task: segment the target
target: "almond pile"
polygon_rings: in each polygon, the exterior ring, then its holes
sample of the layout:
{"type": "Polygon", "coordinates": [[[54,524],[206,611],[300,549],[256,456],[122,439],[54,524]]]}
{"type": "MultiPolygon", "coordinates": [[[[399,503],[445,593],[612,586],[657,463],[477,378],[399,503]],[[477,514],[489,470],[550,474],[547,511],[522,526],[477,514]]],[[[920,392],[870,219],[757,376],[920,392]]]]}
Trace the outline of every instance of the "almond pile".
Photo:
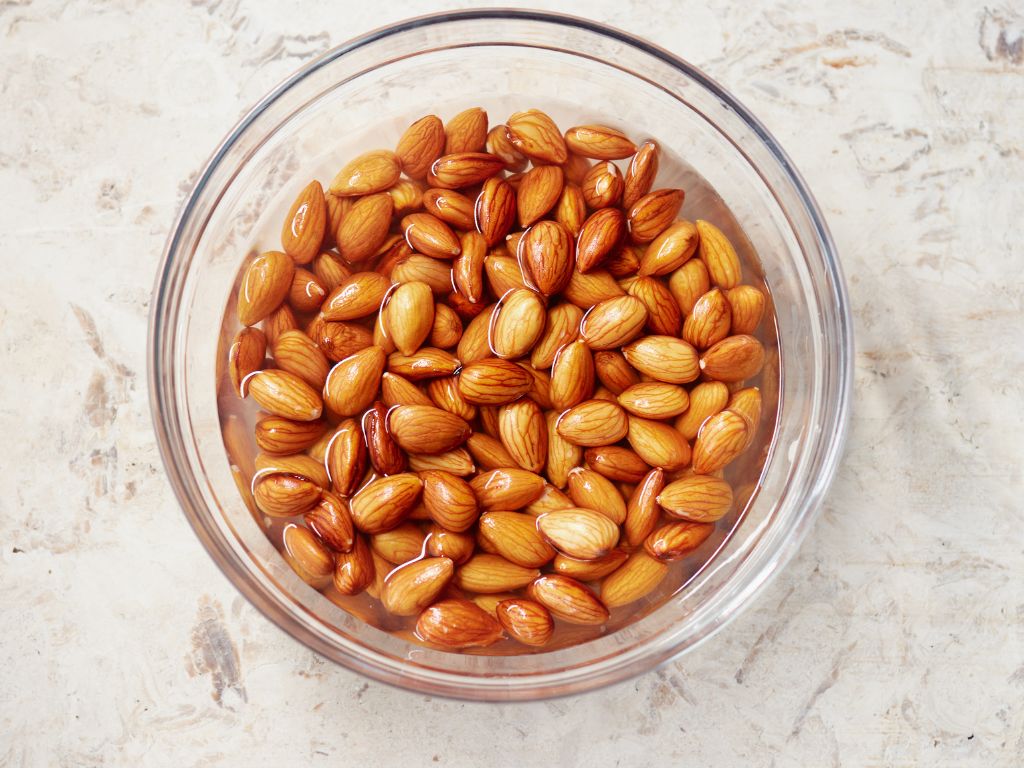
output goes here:
{"type": "Polygon", "coordinates": [[[491,128],[483,109],[468,109],[445,123],[431,114],[411,124],[393,150],[368,151],[343,167],[325,190],[314,180],[301,191],[284,220],[281,249],[253,257],[242,275],[236,310],[242,326],[229,350],[228,375],[234,392],[259,406],[253,433],[257,453],[249,500],[279,537],[283,556],[301,578],[330,596],[369,593],[380,612],[417,641],[447,650],[481,648],[508,637],[524,650],[549,646],[562,624],[604,627],[614,608],[639,613],[644,597],[670,594],[682,581],[664,584],[673,561],[712,554],[716,540],[703,544],[734,505],[734,492],[722,471],[751,445],[761,419],[761,391],[749,384],[765,363],[765,349],[755,335],[767,307],[764,290],[742,282],[741,262],[730,241],[712,222],[680,219],[684,190],[655,187],[660,147],[650,139],[639,146],[617,129],[588,124],[561,131],[545,113],[528,109],[491,128]]]}

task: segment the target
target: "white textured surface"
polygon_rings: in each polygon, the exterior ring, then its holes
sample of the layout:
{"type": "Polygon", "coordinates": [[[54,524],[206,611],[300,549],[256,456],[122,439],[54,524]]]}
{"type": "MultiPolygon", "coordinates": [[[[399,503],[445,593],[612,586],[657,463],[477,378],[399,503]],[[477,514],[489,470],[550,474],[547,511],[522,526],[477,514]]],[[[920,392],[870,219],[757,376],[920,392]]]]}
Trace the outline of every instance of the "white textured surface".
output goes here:
{"type": "Polygon", "coordinates": [[[1024,201],[1024,11],[953,0],[931,5],[829,3],[817,12],[796,1],[724,4],[595,0],[558,6],[624,28],[685,56],[725,84],[765,122],[804,173],[828,217],[849,278],[857,330],[856,403],[850,447],[822,517],[794,562],[750,611],[698,651],[641,679],[577,699],[504,707],[429,700],[370,683],[319,659],[274,628],[235,594],[189,531],[164,478],[151,433],[144,378],[146,318],[154,268],[176,208],[212,147],[251,103],[310,56],[374,26],[433,9],[430,3],[40,2],[1,0],[0,5],[0,365],[0,608],[0,765],[409,765],[1020,766],[1024,761],[1024,341],[1024,261],[1020,224],[1024,201]]]}

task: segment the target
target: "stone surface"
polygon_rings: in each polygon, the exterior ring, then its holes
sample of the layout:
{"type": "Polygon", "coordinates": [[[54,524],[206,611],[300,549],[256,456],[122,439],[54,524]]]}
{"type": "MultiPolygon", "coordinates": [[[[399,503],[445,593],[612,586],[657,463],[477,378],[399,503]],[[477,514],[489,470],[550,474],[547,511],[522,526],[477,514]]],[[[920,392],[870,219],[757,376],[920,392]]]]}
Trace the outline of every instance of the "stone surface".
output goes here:
{"type": "Polygon", "coordinates": [[[309,57],[373,27],[434,9],[428,1],[352,4],[196,0],[190,3],[4,1],[0,3],[0,244],[5,272],[0,288],[0,575],[0,764],[13,766],[172,765],[531,765],[1018,766],[1024,763],[1024,481],[1024,290],[1020,219],[1024,199],[1024,16],[1018,3],[988,6],[953,0],[927,10],[904,4],[727,3],[609,0],[557,4],[559,9],[604,20],[681,54],[725,84],[763,120],[800,167],[828,217],[849,280],[857,332],[856,402],[849,448],[823,513],[799,555],[749,611],[703,647],[653,674],[578,699],[496,706],[425,699],[363,680],[315,656],[271,626],[224,579],[189,530],[164,478],[151,431],[145,383],[145,334],[154,270],[174,213],[210,150],[250,104],[309,57]]]}

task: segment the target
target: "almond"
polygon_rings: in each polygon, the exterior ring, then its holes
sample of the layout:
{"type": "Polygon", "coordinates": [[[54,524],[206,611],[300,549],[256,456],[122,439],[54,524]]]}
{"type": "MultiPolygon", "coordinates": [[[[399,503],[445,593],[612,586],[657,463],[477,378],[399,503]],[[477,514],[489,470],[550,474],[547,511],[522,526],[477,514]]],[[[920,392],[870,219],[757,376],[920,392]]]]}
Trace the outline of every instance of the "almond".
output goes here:
{"type": "Polygon", "coordinates": [[[622,204],[624,208],[629,209],[638,201],[651,190],[659,168],[659,146],[654,140],[647,140],[640,147],[630,162],[624,178],[624,190],[622,204]]]}
{"type": "Polygon", "coordinates": [[[662,491],[665,483],[664,472],[661,468],[656,468],[647,473],[634,490],[629,499],[624,527],[624,532],[630,547],[640,546],[654,529],[658,521],[660,514],[657,498],[662,491]]]}
{"type": "Polygon", "coordinates": [[[730,398],[726,407],[731,411],[741,414],[746,418],[750,427],[750,438],[760,423],[762,408],[762,397],[757,387],[750,387],[734,392],[730,398]]]}
{"type": "Polygon", "coordinates": [[[485,594],[505,592],[524,587],[539,576],[539,570],[518,565],[496,554],[482,553],[473,556],[456,571],[454,582],[456,586],[463,590],[485,594]]]}
{"type": "Polygon", "coordinates": [[[401,168],[398,156],[390,150],[374,150],[356,157],[342,168],[331,182],[330,189],[331,194],[342,196],[362,196],[382,192],[392,186],[399,180],[401,168]]]}
{"type": "Polygon", "coordinates": [[[386,429],[387,409],[382,402],[378,401],[363,416],[361,425],[371,464],[375,472],[379,475],[391,475],[401,473],[406,467],[406,457],[395,441],[386,429]]]}
{"type": "Polygon", "coordinates": [[[313,262],[313,272],[319,283],[328,293],[351,276],[351,272],[338,256],[331,252],[325,252],[318,255],[313,262]]]}
{"type": "Polygon", "coordinates": [[[487,434],[497,439],[499,438],[499,408],[496,406],[479,406],[478,410],[479,418],[483,431],[487,434]]]}
{"type": "Polygon", "coordinates": [[[302,331],[292,330],[281,334],[277,340],[273,350],[275,363],[283,370],[294,374],[316,389],[322,389],[330,368],[330,364],[318,346],[302,331]]]}
{"type": "Polygon", "coordinates": [[[587,217],[587,210],[586,201],[579,186],[572,183],[565,183],[563,187],[555,209],[554,217],[570,234],[574,239],[578,236],[587,217]]]}
{"type": "Polygon", "coordinates": [[[397,616],[408,616],[417,614],[436,599],[452,579],[454,568],[453,561],[445,557],[429,557],[407,563],[391,571],[384,580],[381,602],[390,613],[397,616]]]}
{"type": "Polygon", "coordinates": [[[323,236],[322,248],[328,248],[336,245],[336,234],[343,218],[347,215],[354,201],[353,198],[342,197],[328,193],[324,195],[326,221],[323,236]]]}
{"type": "Polygon", "coordinates": [[[688,440],[692,440],[696,437],[701,426],[708,418],[725,408],[728,402],[730,395],[728,387],[720,382],[701,382],[690,391],[690,403],[688,409],[675,421],[675,427],[688,440]]]}
{"type": "Polygon", "coordinates": [[[558,434],[573,444],[588,447],[597,447],[613,444],[625,437],[628,430],[628,421],[625,413],[617,403],[592,399],[571,408],[559,417],[557,428],[558,434]]]}
{"type": "Polygon", "coordinates": [[[435,307],[430,287],[426,283],[418,282],[401,283],[390,297],[381,315],[382,322],[387,334],[394,342],[398,350],[404,355],[412,355],[420,348],[430,334],[434,320],[435,307]]]}
{"type": "Polygon", "coordinates": [[[726,295],[731,311],[731,329],[733,334],[749,335],[754,333],[759,325],[764,314],[766,305],[765,294],[756,287],[749,285],[739,285],[726,290],[726,295]]]}
{"type": "Polygon", "coordinates": [[[624,133],[616,129],[600,125],[583,125],[568,129],[565,134],[565,141],[569,150],[584,157],[602,160],[614,160],[629,157],[637,151],[636,145],[626,137],[624,133]]]}
{"type": "Polygon", "coordinates": [[[623,565],[604,580],[601,589],[601,598],[609,608],[626,605],[648,595],[661,583],[668,571],[667,565],[649,556],[646,552],[641,550],[633,553],[623,565]]]}
{"type": "Polygon", "coordinates": [[[241,397],[246,397],[246,379],[254,372],[260,370],[263,366],[267,343],[264,333],[257,328],[245,327],[238,332],[229,351],[229,374],[234,391],[241,397]]]}
{"type": "Polygon", "coordinates": [[[337,232],[337,243],[341,257],[350,264],[362,261],[375,255],[387,238],[393,210],[393,202],[390,195],[383,193],[359,198],[342,221],[337,232]]]}
{"type": "Polygon", "coordinates": [[[468,451],[463,448],[457,448],[450,451],[432,455],[419,454],[408,457],[410,468],[418,472],[435,470],[448,472],[459,477],[465,477],[476,473],[476,468],[468,451]]]}
{"type": "Polygon", "coordinates": [[[576,269],[572,274],[569,282],[562,293],[573,304],[585,310],[605,300],[626,295],[609,272],[602,270],[594,270],[587,274],[583,274],[576,269]]]}
{"type": "Polygon", "coordinates": [[[545,484],[544,479],[537,474],[518,468],[504,467],[480,474],[470,481],[470,485],[480,504],[485,509],[514,510],[525,507],[537,499],[544,490],[545,484]]]}
{"type": "Polygon", "coordinates": [[[386,191],[392,197],[394,213],[400,215],[412,213],[422,208],[423,187],[416,182],[406,179],[402,179],[386,191]]]}
{"type": "Polygon", "coordinates": [[[629,208],[628,217],[630,237],[634,243],[649,243],[669,227],[675,220],[684,201],[685,193],[680,189],[661,189],[644,195],[629,208]]]}
{"type": "Polygon", "coordinates": [[[324,302],[321,309],[325,321],[344,321],[362,318],[377,312],[390,286],[390,281],[381,274],[374,272],[358,272],[334,289],[324,302]]]}
{"type": "Polygon", "coordinates": [[[560,198],[563,186],[563,171],[558,165],[541,165],[533,168],[524,174],[516,194],[516,199],[520,226],[524,228],[529,227],[539,220],[553,208],[560,198]]]}
{"type": "Polygon", "coordinates": [[[647,320],[647,310],[640,300],[632,296],[622,296],[603,301],[594,306],[586,315],[580,325],[580,333],[591,349],[606,350],[619,347],[631,341],[640,334],[647,320]]]}
{"type": "Polygon", "coordinates": [[[516,640],[529,646],[543,646],[549,641],[554,631],[554,623],[550,612],[539,603],[531,600],[514,598],[500,601],[496,607],[496,617],[503,628],[516,640]]]}
{"type": "Polygon", "coordinates": [[[449,649],[460,649],[489,646],[502,638],[502,628],[495,619],[470,601],[458,599],[448,599],[434,604],[423,611],[416,623],[416,635],[425,642],[449,649]]]}
{"type": "Polygon", "coordinates": [[[482,108],[476,107],[464,110],[453,117],[445,126],[446,141],[444,150],[445,154],[465,152],[478,152],[483,151],[488,133],[488,115],[482,108]]]}
{"type": "Polygon", "coordinates": [[[765,349],[755,337],[747,335],[734,335],[721,340],[703,353],[699,361],[700,370],[707,376],[713,379],[726,382],[738,382],[756,375],[762,369],[765,359],[765,349]]]}
{"type": "Polygon", "coordinates": [[[263,321],[263,331],[268,345],[272,345],[281,333],[288,330],[292,330],[299,327],[294,314],[290,306],[286,304],[281,304],[277,309],[270,313],[263,321]]]}
{"type": "Polygon", "coordinates": [[[640,378],[636,371],[630,366],[621,352],[604,350],[595,353],[594,358],[596,374],[602,385],[616,395],[620,394],[631,386],[639,383],[640,378]]]}
{"type": "Polygon", "coordinates": [[[635,275],[642,255],[642,250],[636,246],[624,243],[605,260],[605,269],[616,278],[627,278],[635,275]]]}
{"type": "Polygon", "coordinates": [[[531,583],[528,590],[530,596],[549,610],[555,616],[569,623],[585,625],[599,625],[607,621],[609,614],[602,602],[588,587],[573,578],[556,574],[543,575],[531,583]]]}
{"type": "Polygon", "coordinates": [[[295,309],[302,312],[313,312],[318,310],[327,293],[324,287],[319,281],[315,274],[302,268],[296,268],[289,291],[288,300],[295,309]]]}
{"type": "MultiPolygon", "coordinates": [[[[588,206],[592,209],[601,209],[616,206],[620,203],[624,188],[623,178],[617,166],[610,162],[601,162],[592,167],[585,176],[581,184],[581,191],[588,206]]],[[[622,225],[625,229],[625,220],[622,225]]]]}
{"type": "Polygon", "coordinates": [[[522,153],[533,159],[548,163],[559,165],[566,162],[569,154],[564,140],[556,125],[547,114],[535,109],[514,113],[506,123],[510,140],[515,147],[522,153]]]}
{"type": "Polygon", "coordinates": [[[626,504],[621,494],[611,481],[591,469],[577,468],[569,472],[567,491],[569,496],[577,506],[595,511],[605,516],[617,525],[622,523],[626,516],[626,504]]]}
{"type": "Polygon", "coordinates": [[[451,226],[464,232],[475,230],[474,215],[474,200],[453,190],[434,188],[430,188],[423,193],[422,202],[425,210],[451,226]]]}
{"type": "Polygon", "coordinates": [[[428,285],[434,294],[443,294],[451,290],[452,272],[451,262],[444,261],[419,254],[412,254],[398,262],[392,271],[392,280],[397,283],[422,282],[428,285]]]}
{"type": "Polygon", "coordinates": [[[542,535],[562,554],[580,560],[593,560],[606,556],[617,543],[619,538],[619,528],[609,517],[586,508],[570,508],[547,513],[537,518],[537,527],[542,535]]]}
{"type": "Polygon", "coordinates": [[[529,398],[523,398],[513,403],[502,406],[499,412],[499,434],[501,441],[518,466],[538,474],[544,467],[547,457],[547,431],[543,414],[539,406],[529,398]]]}
{"type": "Polygon", "coordinates": [[[347,416],[359,413],[368,407],[375,399],[386,360],[385,352],[380,347],[372,346],[359,351],[337,364],[330,370],[323,388],[324,402],[333,413],[342,416],[347,416]]]}
{"type": "Polygon", "coordinates": [[[678,269],[696,253],[698,245],[698,234],[696,226],[691,222],[683,220],[670,225],[651,241],[642,257],[638,271],[638,275],[665,275],[678,269]]]}
{"type": "Polygon", "coordinates": [[[330,322],[323,320],[321,315],[313,328],[312,326],[307,332],[327,357],[334,362],[338,362],[373,344],[373,337],[371,332],[361,325],[344,322],[330,322]]]}
{"type": "Polygon", "coordinates": [[[330,479],[323,463],[305,454],[296,454],[285,456],[278,455],[258,454],[255,458],[254,466],[256,470],[255,475],[257,479],[264,476],[279,473],[289,474],[310,480],[320,487],[325,488],[329,486],[330,479]]]}
{"type": "Polygon", "coordinates": [[[657,498],[658,504],[671,516],[693,522],[712,523],[718,520],[731,510],[734,498],[731,486],[725,481],[716,477],[705,475],[692,475],[675,481],[664,487],[657,498]]]}
{"type": "Polygon", "coordinates": [[[470,302],[476,303],[481,301],[484,293],[483,272],[487,246],[483,236],[477,232],[466,232],[461,239],[461,254],[454,263],[452,271],[452,279],[455,289],[470,302]]]}
{"type": "Polygon", "coordinates": [[[322,187],[318,181],[312,181],[300,193],[294,202],[285,220],[281,236],[282,247],[296,264],[307,264],[319,253],[323,239],[327,220],[326,206],[322,187]]]}
{"type": "Polygon", "coordinates": [[[466,481],[448,472],[433,470],[420,472],[420,476],[423,482],[423,500],[431,519],[446,530],[461,532],[468,530],[478,519],[480,508],[472,489],[466,481]]]}
{"type": "Polygon", "coordinates": [[[395,528],[407,517],[419,498],[423,485],[419,477],[413,473],[401,473],[373,480],[361,489],[350,501],[351,514],[356,528],[367,534],[376,534],[395,528]]]}
{"type": "Polygon", "coordinates": [[[475,225],[489,247],[503,241],[514,223],[516,206],[516,193],[508,182],[498,177],[492,177],[485,181],[475,203],[475,225]]]}
{"type": "Polygon", "coordinates": [[[445,131],[440,119],[434,115],[428,115],[411,124],[402,135],[396,148],[396,155],[405,174],[414,179],[424,179],[433,163],[444,151],[446,138],[445,131]]]}
{"type": "Polygon", "coordinates": [[[669,289],[657,279],[647,276],[637,278],[630,283],[628,293],[641,301],[647,311],[647,327],[651,333],[658,335],[678,336],[683,319],[680,308],[675,298],[669,289]]]}
{"type": "Polygon", "coordinates": [[[616,549],[612,550],[603,557],[590,560],[580,560],[561,554],[556,555],[553,565],[555,573],[573,578],[583,582],[596,581],[603,578],[617,569],[628,559],[628,553],[622,549],[616,549]]]}
{"type": "Polygon", "coordinates": [[[298,421],[313,421],[319,419],[322,413],[323,402],[319,394],[298,376],[283,370],[263,370],[251,374],[248,379],[247,393],[252,396],[258,405],[270,414],[298,421]]]}
{"type": "Polygon", "coordinates": [[[509,137],[507,126],[502,124],[494,127],[488,133],[485,145],[486,151],[499,157],[504,161],[507,170],[511,172],[518,172],[524,170],[528,160],[512,143],[509,137]]]}
{"type": "Polygon", "coordinates": [[[684,315],[691,312],[698,299],[710,289],[710,280],[704,263],[698,259],[691,259],[672,273],[669,279],[669,288],[684,315]]]}
{"type": "Polygon", "coordinates": [[[401,404],[410,405],[433,405],[432,400],[410,381],[397,374],[387,372],[382,375],[382,393],[384,402],[389,406],[393,406],[401,404]]]}
{"type": "Polygon", "coordinates": [[[362,481],[366,465],[366,454],[363,436],[360,426],[354,419],[348,419],[341,422],[331,437],[326,447],[324,462],[334,490],[342,497],[352,496],[362,481]]]}
{"type": "Polygon", "coordinates": [[[444,155],[434,162],[431,169],[436,186],[449,189],[458,189],[477,185],[500,172],[504,167],[503,161],[498,157],[487,153],[477,152],[463,152],[444,155]]]}
{"type": "Polygon", "coordinates": [[[414,250],[424,255],[439,259],[452,259],[458,256],[462,250],[459,239],[446,223],[430,213],[414,213],[404,216],[401,222],[401,227],[407,244],[414,250]]]}
{"type": "Polygon", "coordinates": [[[324,589],[331,581],[335,564],[333,554],[309,529],[290,523],[282,531],[283,557],[302,580],[317,589],[324,589]]]}
{"type": "Polygon", "coordinates": [[[360,593],[373,583],[375,575],[374,562],[371,551],[365,540],[362,536],[356,535],[351,551],[337,555],[333,583],[336,590],[343,595],[354,595],[360,593]]]}
{"type": "Polygon", "coordinates": [[[238,296],[237,305],[238,318],[242,325],[251,326],[269,316],[286,298],[290,289],[295,268],[293,260],[287,254],[276,251],[269,251],[256,257],[245,271],[238,296]]]}
{"type": "Polygon", "coordinates": [[[402,376],[413,381],[451,375],[460,368],[460,361],[449,352],[429,347],[421,347],[416,353],[407,356],[397,352],[392,354],[388,357],[387,364],[388,371],[402,376]]]}
{"type": "Polygon", "coordinates": [[[542,493],[536,500],[526,507],[524,511],[535,518],[545,513],[559,509],[566,509],[574,506],[573,502],[567,495],[557,488],[550,484],[546,484],[542,493]]]}
{"type": "Polygon", "coordinates": [[[253,483],[252,492],[256,505],[265,514],[272,517],[290,517],[303,514],[319,501],[322,488],[310,479],[283,473],[271,473],[256,477],[253,483]]]}
{"type": "Polygon", "coordinates": [[[513,563],[528,568],[539,568],[553,559],[556,553],[547,543],[538,531],[535,518],[529,515],[517,512],[496,511],[487,513],[480,518],[479,527],[481,536],[495,549],[496,553],[513,563]]]}
{"type": "Polygon", "coordinates": [[[484,266],[491,289],[495,296],[501,297],[513,290],[526,288],[521,269],[516,258],[500,255],[496,252],[492,252],[484,259],[484,266]]]}
{"type": "Polygon", "coordinates": [[[529,228],[518,244],[518,256],[523,275],[527,276],[540,293],[546,296],[550,296],[563,290],[571,278],[575,263],[575,248],[572,237],[566,228],[554,221],[540,221],[529,228]]]}
{"type": "Polygon", "coordinates": [[[683,338],[698,349],[706,349],[714,345],[729,335],[731,320],[731,309],[726,297],[719,288],[714,288],[699,298],[683,325],[683,338]]]}
{"type": "Polygon", "coordinates": [[[579,447],[563,438],[557,431],[558,413],[551,411],[546,416],[548,451],[546,468],[549,481],[559,488],[564,488],[567,482],[570,471],[580,464],[582,453],[579,447]]]}
{"type": "Polygon", "coordinates": [[[740,262],[735,250],[722,231],[708,221],[698,220],[695,225],[699,235],[699,252],[701,260],[705,263],[712,284],[726,289],[734,287],[739,284],[742,276],[740,262]]]}
{"type": "Polygon", "coordinates": [[[548,310],[544,331],[532,350],[530,361],[533,368],[539,370],[550,368],[553,364],[556,354],[561,347],[577,338],[580,322],[583,317],[583,312],[573,304],[561,304],[548,310]]]}
{"type": "Polygon", "coordinates": [[[643,545],[647,554],[654,558],[663,562],[671,562],[686,557],[699,547],[715,530],[714,524],[687,522],[673,522],[660,527],[649,536],[643,545]]]}
{"type": "Polygon", "coordinates": [[[558,352],[551,370],[551,389],[550,394],[552,407],[559,411],[572,407],[589,398],[593,394],[595,376],[593,358],[587,344],[582,341],[574,341],[563,346],[558,352]]]}
{"type": "Polygon", "coordinates": [[[531,378],[520,366],[508,361],[492,357],[470,363],[463,368],[458,377],[458,386],[459,392],[466,402],[483,405],[501,405],[511,402],[526,393],[531,387],[531,378]]]}
{"type": "Polygon", "coordinates": [[[577,262],[577,270],[581,273],[588,273],[602,263],[621,243],[626,233],[626,222],[624,214],[617,208],[602,208],[588,217],[581,228],[576,244],[577,262]]]}
{"type": "Polygon", "coordinates": [[[604,447],[588,449],[584,454],[588,466],[592,469],[610,480],[631,483],[639,482],[651,468],[633,451],[619,446],[604,446],[604,447]]]}
{"type": "Polygon", "coordinates": [[[490,347],[498,357],[509,359],[519,358],[528,353],[543,332],[546,319],[544,303],[537,293],[527,289],[514,289],[504,296],[499,302],[491,321],[488,338],[490,347]]]}
{"type": "Polygon", "coordinates": [[[323,491],[319,502],[305,514],[304,519],[307,526],[329,547],[336,552],[350,552],[354,544],[355,532],[348,506],[342,499],[329,491],[323,491]]]}
{"type": "Polygon", "coordinates": [[[476,417],[476,407],[464,398],[459,389],[458,378],[453,376],[432,379],[427,386],[428,393],[433,404],[440,408],[468,421],[476,417]]]}
{"type": "Polygon", "coordinates": [[[749,444],[750,425],[744,415],[728,410],[723,410],[707,419],[702,426],[697,436],[693,451],[693,471],[697,474],[709,474],[724,468],[744,450],[749,444]]]}
{"type": "Polygon", "coordinates": [[[681,386],[660,382],[645,382],[631,386],[618,396],[618,403],[631,414],[649,419],[661,420],[672,418],[686,411],[689,406],[689,398],[686,390],[681,386]]]}
{"type": "Polygon", "coordinates": [[[457,565],[464,563],[471,557],[475,548],[475,538],[471,533],[450,531],[436,524],[431,525],[427,540],[427,552],[434,557],[446,557],[452,560],[457,565]]]}
{"type": "Polygon", "coordinates": [[[412,405],[401,405],[391,410],[388,415],[388,430],[402,449],[411,454],[436,454],[451,450],[462,444],[470,434],[470,427],[464,419],[441,409],[430,406],[412,405]]]}
{"type": "Polygon", "coordinates": [[[683,436],[671,426],[658,421],[629,416],[628,440],[634,451],[650,466],[671,470],[679,469],[690,463],[691,451],[689,444],[683,436]]]}
{"type": "Polygon", "coordinates": [[[263,416],[257,422],[255,428],[255,438],[257,446],[260,450],[269,453],[287,455],[303,451],[315,443],[325,433],[326,423],[320,420],[305,422],[296,421],[276,416],[263,416]]]}
{"type": "Polygon", "coordinates": [[[697,353],[691,345],[681,339],[662,335],[652,335],[641,338],[624,347],[622,351],[626,359],[634,368],[658,381],[677,384],[687,383],[696,379],[700,373],[697,353]]]}
{"type": "Polygon", "coordinates": [[[474,460],[484,470],[490,470],[517,466],[514,460],[499,440],[486,434],[477,432],[471,435],[467,441],[467,446],[474,460]]]}

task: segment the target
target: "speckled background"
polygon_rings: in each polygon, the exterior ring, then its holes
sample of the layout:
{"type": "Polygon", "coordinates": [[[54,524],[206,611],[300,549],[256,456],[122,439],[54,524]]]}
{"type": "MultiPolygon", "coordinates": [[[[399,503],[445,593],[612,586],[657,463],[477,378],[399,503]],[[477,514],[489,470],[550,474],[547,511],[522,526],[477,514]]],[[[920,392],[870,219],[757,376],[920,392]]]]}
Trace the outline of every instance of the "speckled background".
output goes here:
{"type": "Polygon", "coordinates": [[[0,429],[0,766],[424,765],[1020,766],[1024,761],[1024,341],[1024,261],[1020,224],[1024,201],[1024,15],[1019,4],[886,3],[704,2],[599,0],[551,5],[621,27],[683,55],[726,85],[767,124],[803,172],[828,217],[848,275],[857,331],[856,400],[849,449],[821,518],[797,558],[750,611],[698,651],[640,679],[579,698],[525,705],[481,705],[428,699],[370,683],[315,656],[271,626],[234,592],[193,537],[163,476],[150,427],[144,369],[147,312],[155,267],[174,213],[209,152],[236,119],[272,85],[316,54],[374,26],[436,9],[435,3],[183,2],[0,2],[0,429]]]}

